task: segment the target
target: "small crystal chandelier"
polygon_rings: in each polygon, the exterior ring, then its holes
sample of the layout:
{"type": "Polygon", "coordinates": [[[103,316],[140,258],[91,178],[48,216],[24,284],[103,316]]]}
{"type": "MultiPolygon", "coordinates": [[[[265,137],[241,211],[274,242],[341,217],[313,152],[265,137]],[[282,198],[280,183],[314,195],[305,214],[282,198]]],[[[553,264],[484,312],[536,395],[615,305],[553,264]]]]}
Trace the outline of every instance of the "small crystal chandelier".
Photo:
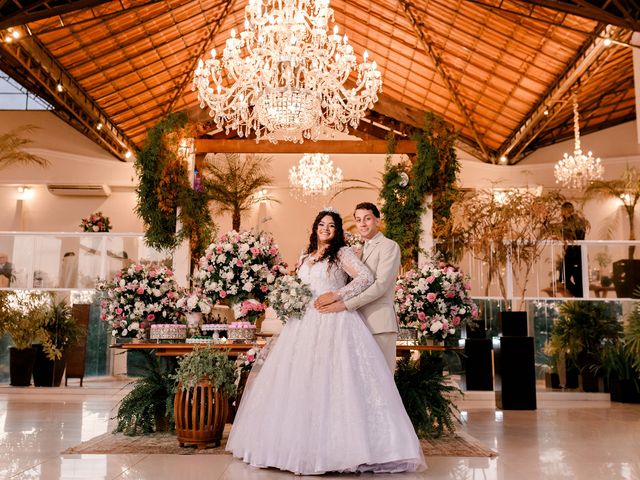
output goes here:
{"type": "Polygon", "coordinates": [[[300,191],[303,196],[307,196],[326,195],[338,182],[342,181],[343,176],[341,168],[334,168],[333,163],[330,159],[329,155],[317,153],[312,155],[307,153],[300,159],[297,167],[293,166],[289,171],[289,180],[292,187],[300,191]]]}
{"type": "Polygon", "coordinates": [[[575,144],[574,151],[572,156],[565,153],[563,158],[554,166],[554,174],[556,179],[556,183],[561,183],[565,188],[583,189],[594,180],[601,179],[603,174],[604,169],[599,158],[593,158],[591,150],[585,156],[581,149],[578,106],[577,94],[573,93],[573,100],[574,128],[575,144]]]}
{"type": "Polygon", "coordinates": [[[367,51],[363,55],[363,62],[359,64],[346,35],[338,35],[338,26],[334,26],[332,35],[327,32],[329,19],[333,20],[333,11],[329,6],[329,0],[249,0],[245,10],[244,31],[238,35],[233,28],[221,58],[217,59],[215,48],[211,53],[212,59],[199,60],[191,89],[197,90],[201,108],[208,107],[216,126],[226,131],[237,130],[239,137],[248,137],[253,129],[257,141],[264,137],[274,143],[283,140],[303,143],[304,139],[316,140],[325,127],[345,132],[349,125],[355,129],[361,119],[377,100],[382,86],[381,74],[375,61],[369,61],[367,51]],[[355,69],[356,77],[352,88],[348,88],[345,84],[355,69]]]}

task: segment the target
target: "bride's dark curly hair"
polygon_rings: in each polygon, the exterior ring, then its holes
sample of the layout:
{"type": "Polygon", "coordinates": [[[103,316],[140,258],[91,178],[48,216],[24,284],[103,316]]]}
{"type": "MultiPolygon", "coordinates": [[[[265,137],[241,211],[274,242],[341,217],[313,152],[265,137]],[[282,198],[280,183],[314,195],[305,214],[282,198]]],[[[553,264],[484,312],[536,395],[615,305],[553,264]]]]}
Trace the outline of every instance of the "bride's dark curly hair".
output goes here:
{"type": "Polygon", "coordinates": [[[339,250],[346,245],[344,235],[342,220],[341,216],[337,212],[329,211],[320,211],[314,220],[307,250],[307,254],[313,254],[318,248],[317,228],[320,222],[324,217],[329,216],[333,219],[335,226],[335,234],[319,261],[328,259],[330,264],[332,263],[336,263],[339,250]]]}

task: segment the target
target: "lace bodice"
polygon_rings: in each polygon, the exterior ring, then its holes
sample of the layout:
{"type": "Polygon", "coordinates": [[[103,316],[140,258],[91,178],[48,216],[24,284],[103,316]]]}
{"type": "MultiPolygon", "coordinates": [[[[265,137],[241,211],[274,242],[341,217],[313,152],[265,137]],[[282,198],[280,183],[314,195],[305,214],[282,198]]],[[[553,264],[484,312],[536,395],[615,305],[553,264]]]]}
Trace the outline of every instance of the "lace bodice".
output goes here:
{"type": "Polygon", "coordinates": [[[368,288],[374,281],[373,274],[357,257],[351,248],[343,246],[338,253],[338,263],[330,266],[327,259],[320,262],[314,262],[311,256],[302,257],[302,262],[298,272],[300,279],[304,282],[309,284],[314,298],[324,293],[334,291],[344,301],[357,295],[368,288]],[[353,279],[347,283],[349,277],[353,279]]]}

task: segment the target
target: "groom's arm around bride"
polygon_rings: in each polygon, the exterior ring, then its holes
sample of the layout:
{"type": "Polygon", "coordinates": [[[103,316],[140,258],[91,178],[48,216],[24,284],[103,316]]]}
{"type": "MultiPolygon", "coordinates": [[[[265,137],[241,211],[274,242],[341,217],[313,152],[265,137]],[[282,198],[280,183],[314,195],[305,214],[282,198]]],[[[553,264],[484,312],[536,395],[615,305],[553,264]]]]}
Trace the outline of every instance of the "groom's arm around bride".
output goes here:
{"type": "Polygon", "coordinates": [[[370,203],[362,203],[356,206],[354,215],[359,233],[366,240],[363,252],[362,260],[373,273],[375,279],[373,284],[360,294],[343,302],[334,292],[329,292],[322,295],[316,300],[316,307],[323,313],[338,312],[346,309],[350,311],[357,310],[361,313],[369,329],[372,333],[383,353],[391,371],[395,371],[396,357],[396,344],[398,327],[394,306],[394,297],[395,285],[400,265],[400,250],[398,244],[392,240],[387,238],[379,231],[380,219],[380,214],[376,206],[370,203]]]}

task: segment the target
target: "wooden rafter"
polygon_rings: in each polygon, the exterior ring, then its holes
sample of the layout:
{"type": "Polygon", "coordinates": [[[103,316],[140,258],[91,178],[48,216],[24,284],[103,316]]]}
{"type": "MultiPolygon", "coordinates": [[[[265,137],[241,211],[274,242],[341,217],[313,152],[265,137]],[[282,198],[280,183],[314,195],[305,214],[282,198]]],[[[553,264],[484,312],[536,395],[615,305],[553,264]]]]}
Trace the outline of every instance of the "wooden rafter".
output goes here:
{"type": "Polygon", "coordinates": [[[226,4],[215,21],[215,25],[211,29],[208,36],[202,41],[197,53],[191,58],[185,73],[175,89],[172,99],[164,113],[168,114],[174,107],[177,101],[180,97],[185,88],[191,80],[196,66],[199,60],[209,48],[216,34],[219,30],[224,20],[227,16],[231,8],[235,3],[236,0],[228,0],[226,4]]]}
{"type": "MultiPolygon", "coordinates": [[[[196,154],[203,153],[266,153],[270,154],[303,153],[320,153],[337,154],[341,153],[358,154],[387,154],[387,141],[372,139],[359,141],[327,140],[312,142],[297,143],[287,142],[280,142],[276,144],[266,141],[258,142],[249,139],[231,140],[219,140],[197,139],[195,143],[196,154]]],[[[416,142],[408,140],[399,140],[396,144],[395,152],[408,154],[416,152],[416,142]]]]}
{"type": "Polygon", "coordinates": [[[0,67],[7,65],[12,72],[14,79],[38,93],[50,103],[55,106],[54,113],[59,116],[118,158],[124,161],[127,150],[133,150],[133,143],[95,102],[43,45],[33,38],[26,38],[19,42],[8,44],[0,44],[0,67]],[[61,92],[57,90],[58,83],[64,87],[61,92]],[[103,126],[99,131],[96,127],[101,122],[103,126]]]}
{"type": "Polygon", "coordinates": [[[618,1],[610,1],[604,2],[604,7],[602,1],[594,0],[527,0],[528,3],[532,3],[540,6],[586,18],[600,22],[617,26],[624,29],[635,31],[640,31],[640,6],[632,0],[628,2],[628,6],[618,1]]]}
{"type": "Polygon", "coordinates": [[[0,23],[0,29],[5,29],[63,14],[94,7],[101,4],[108,2],[112,0],[77,0],[52,6],[46,6],[50,3],[43,1],[29,2],[25,2],[22,9],[12,14],[4,15],[0,23]]]}
{"type": "MultiPolygon", "coordinates": [[[[604,32],[605,26],[599,25],[593,35],[584,45],[554,82],[540,98],[513,133],[508,137],[498,150],[498,156],[506,156],[510,163],[518,163],[522,158],[522,154],[530,143],[537,137],[560,111],[562,103],[573,86],[581,82],[586,82],[608,58],[612,51],[606,47],[600,35],[604,32]]],[[[611,33],[613,39],[620,37],[624,32],[615,26],[611,33]]]]}
{"type": "Polygon", "coordinates": [[[422,25],[416,18],[412,12],[408,3],[406,0],[398,0],[404,11],[408,19],[414,28],[415,32],[427,53],[433,62],[435,67],[451,96],[452,100],[465,120],[465,122],[471,131],[477,146],[481,153],[483,161],[490,162],[493,156],[482,140],[477,127],[470,114],[467,107],[461,99],[456,88],[446,70],[440,58],[440,56],[422,25]]]}

